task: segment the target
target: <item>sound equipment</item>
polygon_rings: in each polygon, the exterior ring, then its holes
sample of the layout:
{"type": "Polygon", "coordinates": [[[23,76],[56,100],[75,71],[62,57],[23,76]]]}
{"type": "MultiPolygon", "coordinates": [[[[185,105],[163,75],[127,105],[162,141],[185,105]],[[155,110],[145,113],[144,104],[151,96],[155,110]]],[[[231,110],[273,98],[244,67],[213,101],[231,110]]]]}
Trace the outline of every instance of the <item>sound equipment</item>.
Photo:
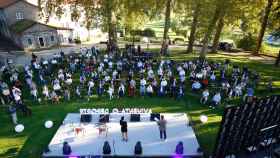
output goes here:
{"type": "Polygon", "coordinates": [[[83,123],[90,123],[92,120],[92,115],[90,114],[83,114],[82,116],[81,114],[80,122],[83,123]]]}
{"type": "Polygon", "coordinates": [[[159,119],[160,121],[160,114],[158,113],[151,113],[150,120],[151,121],[156,121],[156,117],[158,121],[159,119]]]}
{"type": "Polygon", "coordinates": [[[108,123],[109,121],[109,114],[100,114],[99,118],[99,122],[102,123],[108,123]]]}
{"type": "Polygon", "coordinates": [[[140,122],[140,114],[131,114],[130,121],[133,122],[140,122]]]}

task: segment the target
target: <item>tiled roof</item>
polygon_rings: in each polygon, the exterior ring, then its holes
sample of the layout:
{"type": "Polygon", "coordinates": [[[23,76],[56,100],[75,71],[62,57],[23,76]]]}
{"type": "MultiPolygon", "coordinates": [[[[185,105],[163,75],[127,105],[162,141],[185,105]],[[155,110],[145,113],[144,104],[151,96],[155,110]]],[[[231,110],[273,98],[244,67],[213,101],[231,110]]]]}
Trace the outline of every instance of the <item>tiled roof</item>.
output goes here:
{"type": "Polygon", "coordinates": [[[0,0],[0,8],[4,8],[20,0],[0,0]]]}
{"type": "Polygon", "coordinates": [[[25,19],[20,21],[19,21],[11,25],[10,28],[13,32],[17,33],[21,33],[28,29],[29,28],[36,24],[47,26],[47,27],[56,29],[57,30],[73,30],[70,28],[58,27],[49,25],[34,21],[25,19]]]}
{"type": "Polygon", "coordinates": [[[0,0],[0,8],[5,8],[13,4],[21,1],[25,2],[34,6],[38,6],[38,0],[0,0]]]}

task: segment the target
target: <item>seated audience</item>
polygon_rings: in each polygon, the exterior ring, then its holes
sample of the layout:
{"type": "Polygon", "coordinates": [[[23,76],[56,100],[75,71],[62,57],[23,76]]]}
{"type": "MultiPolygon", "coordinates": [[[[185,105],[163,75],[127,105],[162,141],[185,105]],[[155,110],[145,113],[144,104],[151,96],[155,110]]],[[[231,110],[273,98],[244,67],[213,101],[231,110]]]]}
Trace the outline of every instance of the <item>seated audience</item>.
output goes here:
{"type": "Polygon", "coordinates": [[[209,94],[209,90],[207,89],[205,89],[202,94],[202,96],[200,100],[201,105],[202,104],[206,104],[208,100],[209,94]]]}
{"type": "Polygon", "coordinates": [[[211,105],[209,106],[212,108],[214,108],[221,103],[221,96],[220,92],[218,92],[213,96],[211,105]]]}

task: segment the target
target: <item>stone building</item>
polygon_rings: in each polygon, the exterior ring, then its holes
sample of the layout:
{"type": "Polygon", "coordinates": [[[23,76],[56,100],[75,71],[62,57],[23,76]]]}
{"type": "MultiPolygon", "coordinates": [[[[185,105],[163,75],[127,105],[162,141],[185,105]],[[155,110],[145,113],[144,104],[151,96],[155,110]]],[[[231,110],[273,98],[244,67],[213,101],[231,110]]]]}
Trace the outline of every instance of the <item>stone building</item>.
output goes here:
{"type": "Polygon", "coordinates": [[[72,28],[65,28],[48,25],[43,23],[39,16],[39,9],[37,5],[37,0],[0,0],[0,37],[3,36],[10,39],[15,42],[16,45],[23,49],[33,49],[48,48],[62,44],[68,44],[72,39],[72,28]]]}

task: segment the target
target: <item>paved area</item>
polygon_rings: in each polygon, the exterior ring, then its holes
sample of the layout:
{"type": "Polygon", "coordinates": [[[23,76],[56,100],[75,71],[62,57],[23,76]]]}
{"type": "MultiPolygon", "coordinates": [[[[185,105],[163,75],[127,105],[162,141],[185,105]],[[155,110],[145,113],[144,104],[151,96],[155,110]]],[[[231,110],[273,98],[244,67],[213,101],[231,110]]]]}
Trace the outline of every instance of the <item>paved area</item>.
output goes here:
{"type": "MultiPolygon", "coordinates": [[[[90,48],[94,45],[98,48],[103,49],[101,48],[106,48],[106,45],[102,44],[88,44],[84,45],[79,45],[68,47],[64,47],[48,50],[36,51],[32,52],[37,55],[39,58],[43,58],[47,59],[52,57],[53,54],[61,51],[61,50],[66,54],[73,52],[73,51],[77,53],[81,51],[79,50],[84,47],[90,48]]],[[[0,52],[0,63],[4,63],[8,59],[13,59],[14,63],[21,65],[29,64],[31,57],[31,53],[16,53],[0,52]]],[[[218,53],[220,54],[228,56],[240,56],[247,57],[251,60],[257,61],[268,64],[274,64],[275,62],[275,58],[261,55],[257,56],[255,56],[248,52],[240,52],[236,53],[221,52],[223,53],[218,53]]],[[[147,46],[147,44],[143,43],[135,43],[135,45],[141,45],[142,48],[146,48],[148,47],[151,49],[157,49],[161,48],[161,46],[158,42],[158,44],[154,44],[147,46]]],[[[170,48],[171,52],[173,50],[181,50],[183,51],[187,49],[187,45],[171,45],[170,48]]],[[[125,43],[120,43],[119,46],[120,48],[124,48],[125,43]]],[[[194,47],[195,52],[196,51],[200,51],[200,47],[194,47]]]]}

